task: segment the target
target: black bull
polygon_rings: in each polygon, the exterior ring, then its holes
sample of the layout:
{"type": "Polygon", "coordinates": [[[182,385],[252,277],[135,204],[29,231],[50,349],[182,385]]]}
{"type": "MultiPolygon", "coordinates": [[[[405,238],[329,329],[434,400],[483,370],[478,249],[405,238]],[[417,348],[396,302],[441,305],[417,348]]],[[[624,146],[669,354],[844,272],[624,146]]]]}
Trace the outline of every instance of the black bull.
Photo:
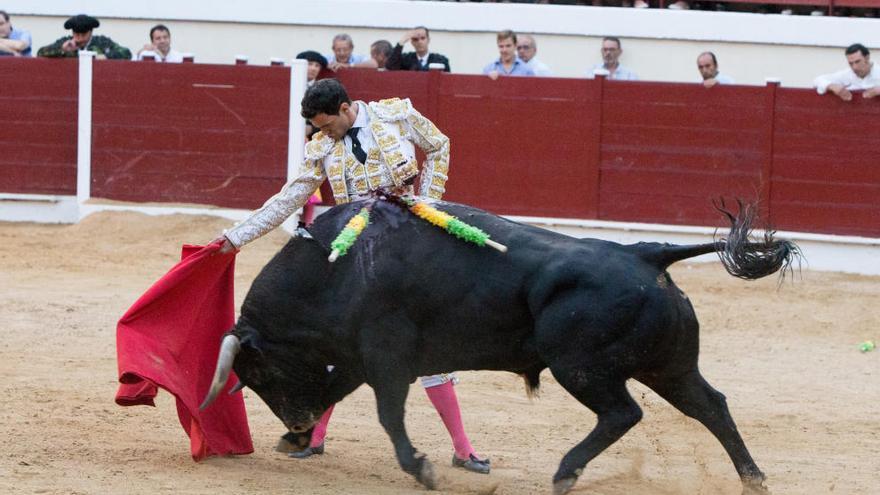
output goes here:
{"type": "Polygon", "coordinates": [[[430,489],[437,483],[430,462],[412,446],[404,427],[404,407],[410,383],[420,376],[460,370],[498,370],[523,374],[531,391],[539,387],[539,373],[547,367],[561,386],[597,415],[596,427],[564,456],[554,477],[554,493],[567,493],[587,464],[639,422],[643,414],[624,386],[631,377],[645,384],[685,414],[704,424],[723,445],[747,489],[761,489],[764,476],[746,449],[722,395],[707,383],[698,370],[699,326],[691,304],[665,270],[674,262],[717,250],[726,269],[734,276],[753,280],[787,268],[799,256],[796,245],[767,236],[760,241],[749,241],[753,210],[741,207],[737,218],[728,213],[732,226],[727,238],[706,244],[685,246],[651,243],[624,245],[593,239],[578,239],[509,221],[468,206],[438,201],[434,206],[484,230],[510,250],[506,253],[460,241],[390,201],[370,200],[335,207],[320,217],[310,230],[314,238],[294,237],[263,269],[248,292],[237,324],[224,339],[212,389],[203,407],[224,387],[231,366],[243,384],[254,390],[300,441],[310,436],[312,428],[323,412],[365,382],[375,390],[379,420],[390,437],[402,469],[430,489]],[[372,204],[371,222],[348,254],[329,264],[327,245],[362,206],[372,204]]]}

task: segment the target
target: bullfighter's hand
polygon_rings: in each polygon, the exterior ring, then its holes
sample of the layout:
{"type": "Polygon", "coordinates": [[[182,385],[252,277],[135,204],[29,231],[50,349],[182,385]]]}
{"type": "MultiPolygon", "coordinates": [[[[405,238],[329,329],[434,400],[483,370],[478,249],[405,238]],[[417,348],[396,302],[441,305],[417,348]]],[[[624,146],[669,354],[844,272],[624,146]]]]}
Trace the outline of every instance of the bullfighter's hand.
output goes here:
{"type": "Polygon", "coordinates": [[[211,244],[214,244],[219,242],[222,243],[221,247],[218,252],[221,254],[225,254],[236,250],[235,246],[229,241],[229,239],[224,236],[220,236],[212,241],[211,244]]]}

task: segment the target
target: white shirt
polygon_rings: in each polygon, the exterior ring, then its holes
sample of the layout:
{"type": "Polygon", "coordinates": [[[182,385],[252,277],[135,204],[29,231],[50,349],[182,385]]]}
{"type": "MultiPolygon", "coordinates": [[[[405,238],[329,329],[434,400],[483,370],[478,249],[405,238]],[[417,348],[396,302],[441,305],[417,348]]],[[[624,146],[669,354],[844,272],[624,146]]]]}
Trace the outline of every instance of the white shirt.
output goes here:
{"type": "MultiPolygon", "coordinates": [[[[718,72],[713,79],[719,84],[729,85],[730,84],[736,84],[734,79],[724,74],[718,72]]],[[[705,81],[701,77],[700,82],[705,81]]]]}
{"type": "Polygon", "coordinates": [[[539,60],[535,57],[534,57],[527,62],[527,63],[533,70],[537,76],[552,76],[553,74],[551,69],[544,63],[539,60]]]}
{"type": "Polygon", "coordinates": [[[830,74],[820,75],[813,82],[818,94],[825,94],[830,84],[840,84],[849,90],[862,90],[880,86],[880,72],[876,64],[872,63],[871,71],[863,78],[858,77],[853,70],[849,68],[830,74]]]}
{"type": "MultiPolygon", "coordinates": [[[[364,102],[360,101],[354,101],[358,108],[357,116],[351,127],[358,128],[357,137],[361,145],[362,149],[366,152],[377,146],[372,132],[368,131],[368,127],[370,122],[369,115],[364,102]]],[[[351,152],[352,146],[352,139],[347,135],[345,135],[343,141],[345,147],[347,151],[351,152]]]]}
{"type": "MultiPolygon", "coordinates": [[[[611,72],[608,79],[615,80],[638,80],[638,76],[634,72],[619,64],[614,72],[611,72]]],[[[587,77],[594,78],[594,70],[609,70],[604,65],[604,63],[598,63],[591,67],[587,72],[587,77]]]]}
{"type": "MultiPolygon", "coordinates": [[[[162,54],[158,51],[154,51],[155,59],[156,62],[177,63],[183,63],[183,58],[182,53],[170,48],[168,53],[163,59],[162,54]]],[[[145,51],[140,52],[142,53],[136,55],[135,60],[143,60],[143,55],[145,51]]]]}

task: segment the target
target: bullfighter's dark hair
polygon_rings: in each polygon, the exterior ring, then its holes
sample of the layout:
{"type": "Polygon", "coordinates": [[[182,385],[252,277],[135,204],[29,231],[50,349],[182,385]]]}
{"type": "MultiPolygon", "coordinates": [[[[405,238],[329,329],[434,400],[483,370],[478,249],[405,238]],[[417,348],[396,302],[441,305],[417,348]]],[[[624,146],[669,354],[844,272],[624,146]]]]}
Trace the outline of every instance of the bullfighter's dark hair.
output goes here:
{"type": "Polygon", "coordinates": [[[845,55],[849,55],[858,52],[862,54],[863,56],[867,57],[870,53],[868,49],[863,45],[859,43],[855,43],[846,48],[845,55]]]}
{"type": "Polygon", "coordinates": [[[3,10],[0,10],[0,16],[1,16],[8,22],[10,18],[7,12],[3,10]]]}
{"type": "Polygon", "coordinates": [[[335,79],[324,79],[317,82],[307,90],[303,98],[301,116],[307,119],[313,119],[316,115],[321,114],[334,115],[338,114],[340,107],[343,103],[352,103],[343,85],[335,79]]]}
{"type": "Polygon", "coordinates": [[[152,41],[154,33],[157,31],[163,31],[169,34],[170,37],[170,29],[166,26],[163,24],[158,24],[154,26],[153,26],[150,31],[149,33],[150,41],[152,41]]]}

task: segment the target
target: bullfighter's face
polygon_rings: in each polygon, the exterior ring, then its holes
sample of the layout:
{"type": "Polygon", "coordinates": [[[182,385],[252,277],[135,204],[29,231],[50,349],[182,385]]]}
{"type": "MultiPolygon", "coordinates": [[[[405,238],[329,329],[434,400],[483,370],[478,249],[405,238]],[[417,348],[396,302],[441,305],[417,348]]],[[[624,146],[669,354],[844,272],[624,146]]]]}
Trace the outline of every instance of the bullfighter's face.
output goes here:
{"type": "Polygon", "coordinates": [[[334,140],[342,139],[353,124],[356,118],[353,108],[349,103],[345,102],[340,105],[340,108],[337,114],[329,115],[321,112],[311,119],[314,126],[318,127],[323,134],[334,140]]]}

